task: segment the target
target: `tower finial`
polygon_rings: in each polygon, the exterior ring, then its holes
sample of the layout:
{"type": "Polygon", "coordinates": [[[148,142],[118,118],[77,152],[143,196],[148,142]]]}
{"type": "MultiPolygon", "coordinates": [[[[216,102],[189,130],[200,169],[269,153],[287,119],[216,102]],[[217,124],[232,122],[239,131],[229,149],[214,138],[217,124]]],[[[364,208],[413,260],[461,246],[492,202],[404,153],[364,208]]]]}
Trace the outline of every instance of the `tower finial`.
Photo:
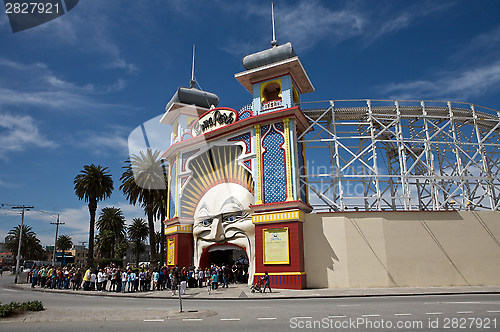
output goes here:
{"type": "Polygon", "coordinates": [[[274,7],[273,2],[271,3],[272,9],[272,22],[273,36],[273,40],[271,42],[271,46],[274,47],[278,46],[278,44],[275,37],[275,28],[274,11],[274,7]]]}
{"type": "Polygon", "coordinates": [[[196,83],[195,76],[194,77],[195,63],[195,45],[193,45],[193,49],[192,66],[192,74],[190,82],[190,88],[194,88],[196,83]]]}

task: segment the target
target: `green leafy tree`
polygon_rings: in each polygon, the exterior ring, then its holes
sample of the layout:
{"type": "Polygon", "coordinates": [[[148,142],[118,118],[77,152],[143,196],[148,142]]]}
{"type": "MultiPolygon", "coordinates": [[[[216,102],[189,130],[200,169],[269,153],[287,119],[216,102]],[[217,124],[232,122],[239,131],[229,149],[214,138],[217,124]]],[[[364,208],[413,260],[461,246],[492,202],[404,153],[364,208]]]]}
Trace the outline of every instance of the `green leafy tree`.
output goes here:
{"type": "Polygon", "coordinates": [[[74,178],[74,187],[75,193],[80,200],[84,200],[90,204],[88,204],[90,216],[89,246],[88,257],[87,261],[89,266],[94,266],[94,260],[93,256],[94,250],[94,235],[96,211],[98,202],[110,197],[113,190],[113,181],[107,167],[96,166],[93,164],[91,165],[85,165],[82,171],[74,178]]]}
{"type": "Polygon", "coordinates": [[[97,221],[97,229],[101,232],[106,230],[111,232],[115,235],[111,241],[110,257],[107,258],[115,258],[115,244],[125,237],[125,218],[120,208],[110,207],[103,208],[97,221]]]}
{"type": "Polygon", "coordinates": [[[145,210],[148,218],[149,238],[151,261],[152,266],[157,266],[158,262],[155,248],[156,244],[154,230],[154,216],[153,209],[155,196],[162,190],[166,189],[165,177],[163,167],[163,162],[161,158],[161,151],[148,149],[145,152],[140,150],[140,155],[133,155],[129,160],[125,161],[124,171],[120,179],[122,183],[120,187],[129,202],[134,205],[139,202],[145,210]]]}
{"type": "Polygon", "coordinates": [[[123,258],[129,247],[129,245],[125,238],[121,239],[115,243],[114,250],[116,258],[123,258]]]}
{"type": "MultiPolygon", "coordinates": [[[[43,259],[45,255],[45,252],[40,242],[35,233],[30,226],[23,225],[22,230],[21,252],[21,256],[25,259],[32,260],[43,259]]],[[[5,239],[6,243],[6,248],[10,251],[17,254],[18,247],[19,243],[19,239],[21,232],[21,226],[19,225],[9,231],[5,239]]]]}
{"type": "Polygon", "coordinates": [[[104,230],[100,232],[95,236],[95,244],[94,242],[96,253],[99,257],[104,258],[109,257],[114,245],[113,243],[115,237],[113,232],[108,230],[104,230]]]}
{"type": "Polygon", "coordinates": [[[142,251],[144,251],[144,247],[143,240],[147,237],[149,233],[149,229],[148,225],[144,219],[140,218],[134,218],[132,224],[128,227],[127,231],[128,233],[128,237],[133,244],[132,247],[136,254],[136,262],[138,267],[139,260],[139,256],[142,251]]]}
{"type": "Polygon", "coordinates": [[[58,249],[62,250],[62,260],[61,264],[64,265],[65,257],[65,251],[69,250],[72,248],[73,244],[73,242],[70,236],[64,235],[60,235],[62,236],[59,236],[56,242],[56,249],[58,249]]]}

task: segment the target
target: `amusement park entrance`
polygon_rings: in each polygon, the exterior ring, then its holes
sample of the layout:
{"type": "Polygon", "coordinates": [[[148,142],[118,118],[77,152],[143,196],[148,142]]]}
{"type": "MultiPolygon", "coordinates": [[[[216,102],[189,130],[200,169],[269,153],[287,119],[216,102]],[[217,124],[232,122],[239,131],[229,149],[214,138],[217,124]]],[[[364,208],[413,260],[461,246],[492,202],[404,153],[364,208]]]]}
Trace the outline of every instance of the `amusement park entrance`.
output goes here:
{"type": "Polygon", "coordinates": [[[218,246],[214,246],[209,248],[206,254],[208,257],[207,261],[208,265],[216,264],[218,266],[226,265],[227,266],[231,266],[235,263],[238,265],[248,265],[248,258],[245,251],[241,248],[231,245],[220,245],[218,246]]]}

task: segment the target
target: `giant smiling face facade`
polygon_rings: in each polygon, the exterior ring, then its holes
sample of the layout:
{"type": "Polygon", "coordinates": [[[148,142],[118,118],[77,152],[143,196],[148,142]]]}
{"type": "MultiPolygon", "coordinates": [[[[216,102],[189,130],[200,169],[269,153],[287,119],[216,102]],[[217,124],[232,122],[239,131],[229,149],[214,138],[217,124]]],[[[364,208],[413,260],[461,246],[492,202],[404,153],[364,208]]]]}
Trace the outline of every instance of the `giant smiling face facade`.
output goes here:
{"type": "Polygon", "coordinates": [[[241,153],[241,147],[234,145],[233,146],[215,147],[195,158],[190,163],[190,167],[193,172],[192,178],[184,190],[182,201],[183,208],[193,220],[194,254],[194,266],[200,266],[202,255],[207,254],[211,247],[223,244],[227,250],[233,246],[245,250],[249,263],[248,279],[251,284],[255,270],[254,258],[255,254],[255,227],[252,222],[249,206],[254,204],[253,181],[251,175],[236,160],[241,153]]]}
{"type": "Polygon", "coordinates": [[[253,204],[254,196],[244,187],[234,183],[224,183],[211,188],[202,198],[195,209],[193,229],[194,243],[195,266],[199,266],[201,255],[213,245],[230,244],[234,245],[245,250],[250,264],[249,274],[250,276],[249,280],[253,279],[254,265],[255,230],[249,210],[249,205],[253,204]]]}

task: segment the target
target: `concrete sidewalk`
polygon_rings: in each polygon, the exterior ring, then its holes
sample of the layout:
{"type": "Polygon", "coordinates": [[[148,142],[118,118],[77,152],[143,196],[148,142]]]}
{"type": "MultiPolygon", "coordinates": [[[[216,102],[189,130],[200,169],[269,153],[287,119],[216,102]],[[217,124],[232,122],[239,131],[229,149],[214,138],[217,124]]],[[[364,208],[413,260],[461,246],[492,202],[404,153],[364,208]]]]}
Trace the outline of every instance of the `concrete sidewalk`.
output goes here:
{"type": "MultiPolygon", "coordinates": [[[[441,295],[456,294],[500,294],[500,286],[468,286],[446,287],[404,287],[382,288],[363,288],[341,289],[331,288],[298,290],[278,289],[274,289],[272,293],[252,293],[249,286],[245,284],[230,284],[228,289],[220,287],[209,294],[206,287],[202,288],[188,288],[185,295],[181,295],[183,299],[208,299],[212,300],[231,299],[280,299],[303,298],[328,298],[351,297],[387,296],[441,295]]],[[[8,287],[28,291],[62,293],[95,296],[126,297],[149,298],[178,298],[178,292],[174,297],[170,290],[142,292],[122,293],[109,292],[61,290],[55,289],[42,289],[38,287],[33,288],[28,284],[10,284],[5,286],[8,287]]]]}

